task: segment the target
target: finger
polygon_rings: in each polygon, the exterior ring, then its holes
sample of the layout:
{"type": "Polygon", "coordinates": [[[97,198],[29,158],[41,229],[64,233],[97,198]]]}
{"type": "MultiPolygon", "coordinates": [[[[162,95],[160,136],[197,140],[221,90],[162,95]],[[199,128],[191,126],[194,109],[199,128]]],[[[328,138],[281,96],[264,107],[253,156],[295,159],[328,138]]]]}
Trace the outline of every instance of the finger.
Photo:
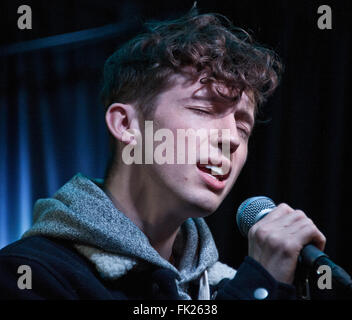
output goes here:
{"type": "Polygon", "coordinates": [[[278,225],[276,226],[283,228],[287,228],[288,231],[292,229],[296,229],[302,227],[306,224],[313,224],[312,220],[307,217],[305,213],[301,210],[294,210],[288,214],[284,215],[278,219],[273,221],[278,225]]]}
{"type": "Polygon", "coordinates": [[[288,205],[284,203],[283,203],[278,206],[272,211],[268,213],[265,217],[258,221],[256,224],[263,225],[268,224],[266,223],[271,223],[294,212],[294,209],[292,208],[288,205]]]}
{"type": "Polygon", "coordinates": [[[294,241],[299,241],[303,247],[305,245],[309,243],[314,243],[320,250],[324,250],[326,241],[325,236],[321,232],[315,225],[312,220],[307,217],[303,218],[297,219],[283,231],[286,233],[286,238],[290,238],[294,241]]]}
{"type": "Polygon", "coordinates": [[[326,239],[322,232],[313,224],[306,224],[301,228],[300,233],[302,237],[302,242],[303,246],[309,244],[309,243],[313,243],[319,250],[324,251],[326,242],[326,239]]]}
{"type": "Polygon", "coordinates": [[[314,224],[312,220],[307,217],[303,211],[295,209],[293,214],[288,214],[282,215],[276,219],[268,222],[259,226],[255,233],[255,236],[263,240],[268,237],[272,238],[272,242],[280,242],[280,238],[282,243],[287,242],[291,244],[287,247],[295,247],[298,249],[311,242],[313,242],[320,250],[324,249],[326,240],[324,236],[314,224]]]}
{"type": "Polygon", "coordinates": [[[287,228],[298,220],[306,217],[304,213],[302,212],[297,211],[288,206],[282,206],[280,211],[274,213],[271,217],[267,219],[262,221],[257,227],[260,228],[267,228],[274,231],[287,228]]]}
{"type": "Polygon", "coordinates": [[[300,210],[295,210],[295,215],[297,218],[292,224],[292,228],[297,228],[298,232],[301,230],[304,232],[310,232],[312,236],[312,239],[319,248],[320,250],[324,250],[326,241],[326,239],[322,232],[321,232],[310,218],[306,216],[304,212],[300,210]]]}
{"type": "Polygon", "coordinates": [[[295,211],[285,203],[281,204],[263,218],[253,225],[250,229],[248,235],[249,239],[254,238],[264,239],[271,234],[274,233],[280,232],[280,229],[284,228],[286,225],[290,225],[296,217],[291,214],[295,211]]]}

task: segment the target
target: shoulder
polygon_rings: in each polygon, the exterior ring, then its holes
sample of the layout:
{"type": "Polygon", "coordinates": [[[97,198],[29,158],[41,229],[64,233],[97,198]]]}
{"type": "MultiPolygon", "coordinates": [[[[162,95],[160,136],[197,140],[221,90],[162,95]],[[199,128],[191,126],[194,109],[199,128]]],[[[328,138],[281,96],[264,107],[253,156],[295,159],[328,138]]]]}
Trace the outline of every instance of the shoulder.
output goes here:
{"type": "Polygon", "coordinates": [[[55,298],[70,298],[74,299],[77,295],[74,287],[90,279],[94,278],[93,271],[88,262],[76,252],[72,246],[66,241],[56,240],[40,236],[34,236],[19,240],[11,244],[0,250],[0,283],[1,291],[5,294],[4,298],[22,298],[26,299],[55,298]],[[30,277],[33,287],[31,290],[19,290],[18,281],[21,276],[21,266],[25,266],[30,272],[30,277]]]}
{"type": "Polygon", "coordinates": [[[19,240],[7,246],[0,250],[0,258],[1,260],[13,258],[19,258],[32,260],[47,266],[55,266],[55,270],[58,265],[68,264],[72,269],[72,263],[76,264],[78,263],[82,265],[86,263],[75,250],[69,241],[53,239],[41,236],[33,236],[19,240]]]}

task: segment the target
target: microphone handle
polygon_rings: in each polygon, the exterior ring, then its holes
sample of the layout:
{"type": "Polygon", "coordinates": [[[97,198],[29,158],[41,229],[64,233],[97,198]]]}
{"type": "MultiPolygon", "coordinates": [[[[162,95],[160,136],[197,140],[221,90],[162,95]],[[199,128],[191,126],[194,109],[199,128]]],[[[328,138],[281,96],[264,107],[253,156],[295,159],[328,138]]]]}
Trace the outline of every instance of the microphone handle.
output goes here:
{"type": "MultiPolygon", "coordinates": [[[[325,265],[331,268],[332,279],[343,287],[349,290],[352,295],[352,280],[350,276],[344,269],[332,262],[326,254],[318,249],[312,244],[307,244],[309,245],[305,245],[301,251],[299,258],[299,262],[300,262],[309,268],[313,268],[316,272],[320,266],[325,265]]],[[[257,216],[254,222],[254,224],[263,218],[274,209],[272,208],[268,208],[261,211],[257,216]]]]}
{"type": "Polygon", "coordinates": [[[330,267],[333,280],[339,284],[343,287],[348,289],[352,292],[352,280],[350,276],[344,269],[332,262],[326,254],[318,249],[312,244],[307,244],[302,250],[300,256],[301,262],[305,265],[316,270],[322,265],[330,267]]]}

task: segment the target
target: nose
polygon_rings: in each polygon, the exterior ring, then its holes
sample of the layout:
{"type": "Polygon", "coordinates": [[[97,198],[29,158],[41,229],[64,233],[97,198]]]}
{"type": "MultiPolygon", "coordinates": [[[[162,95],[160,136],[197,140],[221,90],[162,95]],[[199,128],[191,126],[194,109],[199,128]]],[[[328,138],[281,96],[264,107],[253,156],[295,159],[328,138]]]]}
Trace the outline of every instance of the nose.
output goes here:
{"type": "Polygon", "coordinates": [[[230,154],[232,154],[236,151],[240,144],[240,139],[234,116],[230,114],[227,117],[223,118],[219,127],[217,136],[214,140],[213,138],[214,146],[215,147],[219,148],[220,151],[224,150],[224,147],[229,146],[229,150],[230,154]]]}
{"type": "MultiPolygon", "coordinates": [[[[217,145],[217,146],[221,151],[225,149],[223,148],[228,145],[230,146],[229,150],[231,154],[235,152],[239,146],[239,143],[235,136],[231,134],[229,135],[230,136],[221,134],[222,135],[218,138],[217,145]]],[[[220,132],[222,132],[221,130],[220,132]]]]}

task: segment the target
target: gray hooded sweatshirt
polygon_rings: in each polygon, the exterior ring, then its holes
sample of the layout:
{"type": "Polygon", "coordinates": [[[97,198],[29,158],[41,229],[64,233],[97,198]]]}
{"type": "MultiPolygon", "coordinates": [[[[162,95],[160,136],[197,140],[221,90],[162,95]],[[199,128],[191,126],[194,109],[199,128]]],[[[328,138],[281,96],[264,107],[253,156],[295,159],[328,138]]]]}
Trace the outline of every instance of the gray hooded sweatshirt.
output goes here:
{"type": "Polygon", "coordinates": [[[218,261],[218,252],[210,231],[203,218],[190,218],[184,222],[176,238],[173,250],[177,260],[177,268],[159,255],[157,251],[151,246],[147,237],[127,216],[117,209],[102,188],[104,182],[99,179],[91,179],[80,174],[76,174],[71,180],[58,190],[52,198],[37,200],[34,209],[34,224],[21,238],[37,235],[47,236],[73,241],[78,252],[91,261],[103,279],[108,280],[115,280],[125,275],[135,266],[142,267],[150,264],[171,270],[177,275],[176,282],[179,294],[182,299],[191,299],[188,290],[189,283],[193,281],[199,281],[199,288],[198,299],[204,300],[211,299],[209,285],[215,285],[225,278],[232,279],[237,271],[218,261]]]}

